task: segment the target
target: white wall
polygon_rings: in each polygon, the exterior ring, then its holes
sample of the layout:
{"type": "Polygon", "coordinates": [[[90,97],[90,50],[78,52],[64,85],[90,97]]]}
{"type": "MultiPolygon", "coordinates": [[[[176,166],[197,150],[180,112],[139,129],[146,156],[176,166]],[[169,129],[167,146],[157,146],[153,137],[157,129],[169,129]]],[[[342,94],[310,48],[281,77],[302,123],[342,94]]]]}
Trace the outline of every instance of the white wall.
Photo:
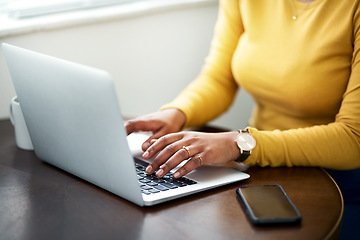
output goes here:
{"type": "MultiPolygon", "coordinates": [[[[87,65],[107,70],[114,78],[120,104],[123,114],[129,116],[135,116],[155,111],[163,104],[174,98],[199,72],[208,51],[213,32],[213,28],[217,15],[217,3],[212,4],[196,5],[161,11],[130,17],[114,19],[103,22],[37,31],[9,36],[0,38],[0,42],[5,42],[87,65]]],[[[252,101],[247,94],[241,93],[230,111],[214,123],[218,125],[235,129],[246,126],[252,107],[252,101]]],[[[8,118],[9,101],[15,94],[4,58],[0,51],[0,118],[8,118]]]]}

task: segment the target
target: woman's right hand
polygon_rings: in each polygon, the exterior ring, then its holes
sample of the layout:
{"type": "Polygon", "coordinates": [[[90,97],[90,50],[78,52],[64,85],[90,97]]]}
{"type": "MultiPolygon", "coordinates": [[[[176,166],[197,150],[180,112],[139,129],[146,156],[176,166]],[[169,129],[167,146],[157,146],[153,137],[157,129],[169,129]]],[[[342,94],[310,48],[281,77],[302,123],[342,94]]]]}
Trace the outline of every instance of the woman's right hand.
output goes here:
{"type": "Polygon", "coordinates": [[[185,114],[181,111],[174,108],[169,108],[171,109],[166,109],[153,113],[136,118],[125,122],[125,127],[127,131],[127,134],[131,134],[132,132],[147,131],[152,132],[152,135],[143,143],[142,148],[145,152],[151,144],[150,143],[153,139],[157,139],[167,134],[176,132],[180,131],[182,127],[186,122],[186,118],[185,114]]]}

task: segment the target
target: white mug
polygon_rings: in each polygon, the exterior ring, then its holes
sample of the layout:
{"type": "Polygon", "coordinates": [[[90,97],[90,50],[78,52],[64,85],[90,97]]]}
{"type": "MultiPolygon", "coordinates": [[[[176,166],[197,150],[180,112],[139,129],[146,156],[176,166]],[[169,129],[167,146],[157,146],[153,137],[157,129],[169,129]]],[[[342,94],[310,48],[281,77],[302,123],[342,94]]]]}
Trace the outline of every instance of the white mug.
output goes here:
{"type": "Polygon", "coordinates": [[[27,150],[33,150],[33,145],[31,140],[29,134],[21,109],[20,104],[17,98],[17,96],[16,96],[11,99],[10,108],[10,120],[15,130],[15,137],[17,146],[22,149],[27,150]]]}

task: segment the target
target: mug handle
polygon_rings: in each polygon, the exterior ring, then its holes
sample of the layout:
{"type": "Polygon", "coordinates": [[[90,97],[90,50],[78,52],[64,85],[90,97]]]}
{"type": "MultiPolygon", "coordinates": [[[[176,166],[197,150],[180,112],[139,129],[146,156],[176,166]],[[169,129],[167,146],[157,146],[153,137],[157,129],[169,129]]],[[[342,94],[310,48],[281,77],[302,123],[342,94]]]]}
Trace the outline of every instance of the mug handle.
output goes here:
{"type": "Polygon", "coordinates": [[[13,112],[12,105],[10,102],[10,110],[9,108],[10,116],[10,121],[14,127],[14,123],[13,112]]]}

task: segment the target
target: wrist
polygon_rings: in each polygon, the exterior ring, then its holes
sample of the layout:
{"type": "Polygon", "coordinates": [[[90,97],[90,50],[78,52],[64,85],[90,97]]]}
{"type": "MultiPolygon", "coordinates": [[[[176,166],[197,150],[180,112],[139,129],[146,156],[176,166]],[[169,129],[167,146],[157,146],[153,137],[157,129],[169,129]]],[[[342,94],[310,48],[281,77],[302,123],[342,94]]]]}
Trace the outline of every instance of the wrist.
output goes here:
{"type": "Polygon", "coordinates": [[[233,155],[232,153],[232,159],[230,160],[235,161],[240,157],[241,153],[237,145],[236,140],[237,137],[239,133],[238,131],[232,131],[230,137],[230,144],[232,151],[233,155]]]}
{"type": "Polygon", "coordinates": [[[161,110],[170,116],[170,120],[172,125],[177,128],[178,131],[182,129],[186,122],[186,116],[184,112],[176,108],[169,108],[161,110]]]}
{"type": "Polygon", "coordinates": [[[245,130],[238,130],[238,134],[235,140],[235,142],[238,148],[239,152],[240,153],[238,158],[235,161],[239,163],[244,162],[251,154],[256,145],[256,141],[248,129],[243,129],[245,130]]]}

